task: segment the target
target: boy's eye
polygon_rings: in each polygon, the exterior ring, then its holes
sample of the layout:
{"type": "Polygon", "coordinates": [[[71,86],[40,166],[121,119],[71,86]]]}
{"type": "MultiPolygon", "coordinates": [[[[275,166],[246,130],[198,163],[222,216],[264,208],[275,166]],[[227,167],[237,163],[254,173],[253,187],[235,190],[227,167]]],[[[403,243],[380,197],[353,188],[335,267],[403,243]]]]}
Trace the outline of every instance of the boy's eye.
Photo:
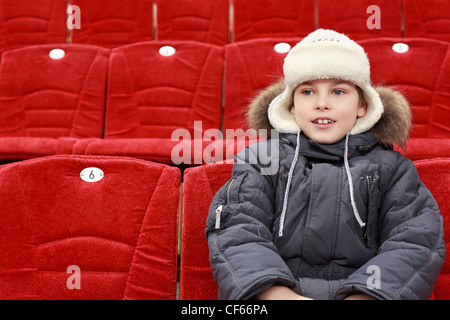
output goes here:
{"type": "Polygon", "coordinates": [[[336,95],[341,95],[345,93],[344,91],[339,89],[335,89],[334,91],[333,89],[333,94],[336,95]]]}
{"type": "Polygon", "coordinates": [[[302,91],[302,94],[305,95],[312,95],[313,93],[313,91],[308,89],[306,89],[302,91]]]}

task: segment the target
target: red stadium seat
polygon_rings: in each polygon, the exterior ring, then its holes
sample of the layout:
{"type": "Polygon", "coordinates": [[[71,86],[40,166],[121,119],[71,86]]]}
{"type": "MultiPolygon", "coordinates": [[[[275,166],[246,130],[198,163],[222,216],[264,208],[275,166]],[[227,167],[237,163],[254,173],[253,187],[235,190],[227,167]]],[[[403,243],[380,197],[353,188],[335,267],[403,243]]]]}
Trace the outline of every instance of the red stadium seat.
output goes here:
{"type": "Polygon", "coordinates": [[[2,0],[0,3],[0,53],[4,51],[37,44],[62,43],[66,43],[66,21],[67,17],[66,12],[67,2],[63,0],[40,0],[39,2],[32,0],[23,0],[19,1],[11,0],[2,0]]]}
{"type": "Polygon", "coordinates": [[[0,233],[0,299],[176,299],[177,245],[177,218],[180,178],[180,171],[176,168],[135,159],[114,157],[49,156],[5,165],[0,168],[0,186],[1,198],[8,199],[2,206],[0,217],[1,228],[0,233]]]}
{"type": "MultiPolygon", "coordinates": [[[[448,195],[450,191],[450,158],[439,158],[435,159],[429,159],[414,161],[420,175],[421,179],[434,196],[438,204],[444,220],[444,238],[446,245],[446,251],[450,250],[450,201],[448,195]]],[[[433,292],[433,298],[437,300],[450,300],[450,259],[448,254],[446,254],[445,262],[433,292]]]]}
{"type": "Polygon", "coordinates": [[[79,43],[92,44],[111,48],[142,41],[148,41],[153,39],[152,8],[153,5],[152,0],[129,0],[125,1],[107,0],[72,0],[72,5],[77,5],[80,9],[80,19],[81,24],[80,29],[73,28],[71,40],[74,43],[79,43]]]}
{"type": "Polygon", "coordinates": [[[301,38],[287,38],[281,39],[271,38],[269,39],[256,39],[229,44],[225,48],[225,93],[224,116],[224,129],[235,129],[242,128],[247,129],[245,115],[248,105],[260,90],[277,81],[283,76],[283,62],[288,50],[298,42],[301,38]],[[277,53],[278,48],[283,49],[277,53]]]}
{"type": "Polygon", "coordinates": [[[281,1],[263,0],[233,0],[233,4],[234,20],[232,28],[232,41],[240,41],[258,38],[279,37],[279,38],[296,37],[303,37],[315,30],[315,8],[314,1],[308,0],[285,0],[281,1]]]}
{"type": "Polygon", "coordinates": [[[403,0],[404,16],[404,21],[405,37],[420,37],[431,38],[450,42],[450,11],[449,2],[445,0],[403,0]]]}
{"type": "Polygon", "coordinates": [[[210,0],[206,1],[200,0],[156,0],[157,10],[157,26],[155,36],[155,40],[191,40],[218,45],[224,45],[228,43],[229,33],[228,29],[229,11],[229,7],[228,0],[210,0]]]}
{"type": "Polygon", "coordinates": [[[343,0],[339,1],[327,0],[318,0],[318,28],[331,29],[345,34],[355,41],[358,40],[377,37],[402,37],[401,22],[401,0],[343,0]],[[379,23],[377,27],[377,19],[379,23]],[[377,6],[375,8],[370,6],[377,6]]]}
{"type": "Polygon", "coordinates": [[[71,153],[73,144],[80,138],[102,138],[109,50],[108,49],[87,45],[70,45],[64,44],[59,46],[51,45],[43,45],[31,46],[5,52],[2,57],[0,67],[0,136],[0,159],[24,159],[60,153],[71,153]]]}
{"type": "Polygon", "coordinates": [[[431,39],[413,38],[382,38],[366,40],[360,42],[368,54],[371,65],[372,83],[393,86],[405,95],[411,105],[413,118],[413,126],[406,150],[402,151],[404,155],[413,160],[437,157],[450,157],[450,97],[449,93],[450,79],[446,76],[450,71],[450,56],[449,43],[431,39]],[[398,52],[394,51],[395,47],[398,52]]]}
{"type": "Polygon", "coordinates": [[[224,104],[222,137],[210,144],[210,149],[214,149],[215,153],[211,155],[205,154],[204,163],[223,161],[232,162],[234,155],[239,152],[247,145],[261,139],[265,139],[270,133],[249,129],[246,120],[246,113],[248,105],[260,90],[279,80],[283,76],[282,67],[284,58],[291,47],[297,43],[299,39],[295,38],[278,39],[274,38],[267,38],[263,39],[255,39],[233,43],[225,46],[225,81],[224,104]]]}
{"type": "MultiPolygon", "coordinates": [[[[130,45],[114,49],[111,54],[108,83],[105,132],[105,140],[96,140],[74,149],[76,154],[94,154],[131,156],[161,162],[172,163],[172,149],[181,142],[178,135],[171,141],[174,131],[185,133],[185,139],[199,140],[200,152],[192,155],[202,157],[201,150],[202,136],[205,131],[212,128],[219,130],[220,125],[223,57],[223,48],[203,43],[186,41],[153,41],[130,45]]],[[[184,159],[187,164],[191,159],[190,154],[188,159],[184,159]]]]}
{"type": "Polygon", "coordinates": [[[218,295],[217,286],[214,281],[210,264],[207,244],[205,236],[206,220],[211,202],[214,195],[225,183],[231,176],[232,165],[215,163],[186,169],[184,172],[183,185],[183,206],[181,238],[180,275],[180,300],[204,300],[217,299],[218,295]]]}

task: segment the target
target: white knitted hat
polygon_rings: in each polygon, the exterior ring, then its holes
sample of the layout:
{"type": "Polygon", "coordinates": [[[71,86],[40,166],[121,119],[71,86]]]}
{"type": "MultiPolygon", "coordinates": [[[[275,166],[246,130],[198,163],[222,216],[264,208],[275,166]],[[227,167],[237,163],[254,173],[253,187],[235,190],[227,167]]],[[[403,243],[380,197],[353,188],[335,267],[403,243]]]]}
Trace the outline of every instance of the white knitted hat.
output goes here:
{"type": "Polygon", "coordinates": [[[364,117],[358,118],[350,133],[355,134],[364,132],[371,129],[379,120],[384,110],[379,94],[372,88],[370,80],[370,65],[364,49],[354,41],[344,35],[331,30],[318,29],[310,34],[293,47],[284,60],[283,68],[285,79],[285,90],[270,103],[268,114],[272,126],[280,132],[289,133],[296,133],[299,127],[290,111],[293,104],[293,92],[298,85],[311,80],[334,78],[350,82],[362,89],[367,106],[367,111],[364,117]]]}

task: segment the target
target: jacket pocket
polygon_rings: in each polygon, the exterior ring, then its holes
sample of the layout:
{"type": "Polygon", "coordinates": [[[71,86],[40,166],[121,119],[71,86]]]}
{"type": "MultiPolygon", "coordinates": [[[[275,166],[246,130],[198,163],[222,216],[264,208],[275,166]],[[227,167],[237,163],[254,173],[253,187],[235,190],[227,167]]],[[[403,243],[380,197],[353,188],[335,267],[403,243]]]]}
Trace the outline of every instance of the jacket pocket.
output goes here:
{"type": "Polygon", "coordinates": [[[232,177],[225,185],[224,194],[225,192],[225,199],[224,203],[219,204],[218,206],[215,210],[215,230],[220,229],[220,226],[222,217],[222,213],[230,203],[230,198],[231,188],[233,184],[236,179],[232,177]]]}

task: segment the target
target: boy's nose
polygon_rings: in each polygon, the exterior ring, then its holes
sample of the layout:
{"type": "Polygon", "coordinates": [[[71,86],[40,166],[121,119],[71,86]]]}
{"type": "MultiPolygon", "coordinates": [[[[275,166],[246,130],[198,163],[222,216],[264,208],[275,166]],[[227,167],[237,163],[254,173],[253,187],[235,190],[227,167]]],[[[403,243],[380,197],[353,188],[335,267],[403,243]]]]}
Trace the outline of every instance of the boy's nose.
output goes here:
{"type": "Polygon", "coordinates": [[[316,104],[316,109],[321,110],[327,110],[331,108],[331,106],[328,101],[328,100],[325,96],[319,95],[316,104]]]}

